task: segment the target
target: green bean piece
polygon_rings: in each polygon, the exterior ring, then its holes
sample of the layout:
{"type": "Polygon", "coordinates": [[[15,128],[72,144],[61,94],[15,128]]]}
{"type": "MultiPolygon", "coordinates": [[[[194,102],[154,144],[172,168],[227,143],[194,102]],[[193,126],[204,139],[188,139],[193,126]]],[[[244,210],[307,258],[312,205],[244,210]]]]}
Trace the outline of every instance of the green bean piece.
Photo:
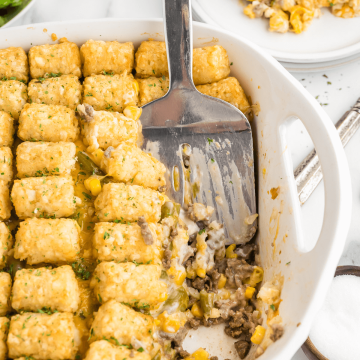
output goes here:
{"type": "Polygon", "coordinates": [[[215,293],[208,293],[204,290],[201,290],[200,295],[200,305],[205,315],[210,315],[212,308],[214,308],[214,303],[215,293]]]}
{"type": "Polygon", "coordinates": [[[170,294],[169,298],[166,301],[164,305],[164,311],[167,310],[165,311],[171,310],[171,312],[179,311],[184,312],[188,307],[189,302],[189,298],[187,293],[184,287],[181,286],[170,294]]]}
{"type": "Polygon", "coordinates": [[[159,350],[156,355],[151,359],[153,360],[161,360],[161,353],[159,350]]]}
{"type": "Polygon", "coordinates": [[[101,175],[105,175],[104,174],[101,170],[90,158],[85,152],[79,151],[78,151],[77,155],[79,163],[80,163],[81,167],[81,169],[91,174],[101,175]]]}

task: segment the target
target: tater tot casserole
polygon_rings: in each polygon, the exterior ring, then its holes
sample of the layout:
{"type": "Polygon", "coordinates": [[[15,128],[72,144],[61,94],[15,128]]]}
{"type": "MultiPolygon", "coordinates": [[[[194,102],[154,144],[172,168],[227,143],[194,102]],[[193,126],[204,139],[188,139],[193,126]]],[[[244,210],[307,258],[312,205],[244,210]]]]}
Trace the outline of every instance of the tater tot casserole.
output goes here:
{"type": "MultiPolygon", "coordinates": [[[[0,51],[0,359],[73,360],[127,360],[163,360],[168,359],[217,360],[202,347],[190,354],[181,345],[190,329],[224,323],[226,334],[234,339],[234,355],[244,360],[252,349],[257,358],[284,333],[282,320],[279,314],[283,277],[278,277],[263,284],[264,271],[260,264],[257,245],[252,240],[246,244],[225,246],[226,240],[223,225],[212,219],[215,209],[193,201],[193,190],[189,181],[183,208],[166,195],[167,168],[150,153],[141,149],[141,106],[165,95],[169,88],[169,75],[165,42],[151,40],[142,42],[138,48],[131,42],[89,40],[80,46],[62,37],[58,44],[33,46],[28,53],[14,46],[0,51]],[[260,312],[260,303],[268,305],[267,316],[260,312]]],[[[226,49],[219,45],[193,49],[193,79],[199,92],[230,102],[252,120],[254,110],[239,81],[230,75],[230,62],[226,49]]],[[[189,154],[183,151],[183,168],[186,180],[190,178],[189,154]]]]}
{"type": "Polygon", "coordinates": [[[332,14],[337,17],[348,19],[360,16],[360,0],[248,0],[248,4],[243,11],[245,15],[252,19],[259,18],[265,18],[269,20],[269,30],[273,32],[284,33],[290,31],[299,34],[306,30],[311,24],[312,20],[316,18],[320,18],[322,14],[321,11],[322,8],[329,8],[332,14]]]}

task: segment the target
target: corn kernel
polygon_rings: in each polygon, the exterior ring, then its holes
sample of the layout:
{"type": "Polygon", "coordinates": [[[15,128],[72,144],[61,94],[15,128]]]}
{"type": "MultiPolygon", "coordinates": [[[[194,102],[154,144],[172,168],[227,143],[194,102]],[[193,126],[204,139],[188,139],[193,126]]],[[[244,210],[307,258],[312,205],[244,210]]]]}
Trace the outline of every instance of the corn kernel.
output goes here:
{"type": "Polygon", "coordinates": [[[168,296],[169,295],[165,292],[161,294],[158,300],[160,301],[158,302],[162,302],[167,300],[168,296]]]}
{"type": "Polygon", "coordinates": [[[182,285],[186,277],[186,272],[178,271],[176,276],[175,277],[175,284],[180,286],[181,285],[182,285]]]}
{"type": "Polygon", "coordinates": [[[186,272],[186,277],[190,279],[195,279],[196,275],[196,271],[193,269],[192,268],[188,268],[186,272]]]}
{"type": "Polygon", "coordinates": [[[249,286],[254,287],[263,280],[264,271],[261,267],[255,266],[253,272],[250,277],[244,280],[243,283],[246,284],[251,285],[249,286]]]}
{"type": "Polygon", "coordinates": [[[202,348],[200,348],[194,352],[191,356],[196,360],[207,360],[209,357],[209,353],[202,348]]]}
{"type": "Polygon", "coordinates": [[[134,80],[132,86],[133,84],[133,88],[137,95],[138,93],[139,95],[139,89],[140,91],[139,86],[139,84],[137,80],[134,80]]]}
{"type": "Polygon", "coordinates": [[[255,14],[252,9],[253,7],[253,5],[249,4],[251,5],[246,6],[243,11],[245,15],[247,15],[250,19],[254,19],[255,18],[255,14]]]}
{"type": "Polygon", "coordinates": [[[255,328],[255,331],[252,336],[251,338],[251,342],[253,342],[255,344],[259,345],[262,341],[264,337],[265,333],[265,328],[259,325],[255,328]]]}
{"type": "Polygon", "coordinates": [[[237,256],[233,251],[235,250],[236,246],[236,244],[233,244],[229,246],[226,250],[226,257],[229,258],[237,258],[237,256]]]}
{"type": "Polygon", "coordinates": [[[179,330],[180,326],[180,321],[171,317],[169,317],[166,311],[164,312],[158,316],[157,320],[159,321],[161,325],[161,329],[165,332],[170,333],[175,333],[179,330]]]}
{"type": "Polygon", "coordinates": [[[103,157],[104,153],[101,149],[97,149],[96,151],[91,154],[92,155],[91,157],[93,161],[94,161],[96,165],[100,166],[101,161],[103,157]]]}
{"type": "Polygon", "coordinates": [[[314,12],[307,9],[298,5],[296,5],[291,8],[290,13],[290,23],[293,27],[293,31],[298,34],[305,30],[310,23],[314,15],[314,12]]]}
{"type": "Polygon", "coordinates": [[[142,108],[141,108],[134,106],[128,106],[124,109],[123,113],[125,116],[134,120],[138,120],[140,117],[142,113],[142,108]]]}
{"type": "Polygon", "coordinates": [[[204,269],[197,269],[196,272],[199,277],[204,278],[205,278],[206,274],[206,270],[204,269]]]}
{"type": "Polygon", "coordinates": [[[255,291],[255,288],[254,287],[250,287],[250,286],[246,288],[245,293],[245,298],[250,299],[251,299],[255,291]]]}
{"type": "Polygon", "coordinates": [[[199,304],[199,302],[198,302],[194,303],[194,304],[191,309],[191,312],[195,317],[202,318],[204,314],[202,309],[201,308],[199,304]]]}
{"type": "Polygon", "coordinates": [[[222,274],[221,273],[218,283],[218,289],[221,289],[225,287],[227,280],[226,276],[222,274]]]}
{"type": "Polygon", "coordinates": [[[172,266],[167,270],[167,274],[171,277],[174,278],[176,274],[177,271],[176,270],[174,266],[172,266]]]}
{"type": "Polygon", "coordinates": [[[92,177],[90,177],[84,181],[85,188],[91,192],[93,196],[98,196],[101,191],[102,190],[100,180],[96,178],[92,177]]]}
{"type": "Polygon", "coordinates": [[[206,232],[201,233],[203,234],[198,234],[196,239],[197,241],[196,245],[198,252],[205,253],[207,246],[206,240],[207,234],[206,232]]]}

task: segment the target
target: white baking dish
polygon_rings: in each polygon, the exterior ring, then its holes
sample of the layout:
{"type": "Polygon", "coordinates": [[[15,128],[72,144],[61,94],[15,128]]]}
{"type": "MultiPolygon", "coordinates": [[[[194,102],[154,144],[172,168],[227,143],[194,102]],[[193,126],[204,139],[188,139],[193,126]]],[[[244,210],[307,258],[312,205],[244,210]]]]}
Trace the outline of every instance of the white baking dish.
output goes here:
{"type": "MultiPolygon", "coordinates": [[[[285,279],[280,310],[285,326],[285,335],[267,350],[261,359],[289,360],[307,337],[313,317],[322,304],[343,248],[350,221],[351,201],[351,187],[348,166],[340,140],[329,118],[319,105],[303,87],[272,58],[259,48],[246,40],[204,24],[194,23],[194,46],[198,47],[210,44],[220,44],[227,49],[232,65],[232,74],[238,78],[253,103],[259,102],[262,111],[252,123],[256,152],[259,224],[257,239],[265,272],[265,280],[271,279],[275,274],[281,273],[285,279]],[[293,176],[292,164],[285,137],[286,127],[285,121],[298,116],[303,122],[311,136],[320,157],[325,180],[325,210],[322,231],[315,247],[309,252],[305,251],[300,211],[293,176]],[[271,188],[280,186],[280,195],[273,201],[268,193],[271,188]]],[[[104,40],[133,41],[137,47],[140,42],[149,38],[164,40],[162,20],[105,19],[101,20],[37,24],[1,30],[0,48],[20,46],[27,50],[33,45],[52,43],[51,34],[55,33],[58,38],[66,37],[80,45],[89,39],[104,40]]],[[[237,358],[231,339],[224,336],[220,327],[200,329],[185,341],[185,349],[194,350],[201,346],[206,347],[212,355],[233,359],[237,358]]]]}

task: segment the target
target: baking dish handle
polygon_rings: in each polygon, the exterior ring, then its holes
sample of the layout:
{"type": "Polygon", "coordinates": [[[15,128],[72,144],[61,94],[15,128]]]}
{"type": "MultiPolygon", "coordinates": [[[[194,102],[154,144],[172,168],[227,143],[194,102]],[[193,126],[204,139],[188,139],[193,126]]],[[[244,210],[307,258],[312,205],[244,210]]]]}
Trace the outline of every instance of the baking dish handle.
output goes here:
{"type": "Polygon", "coordinates": [[[342,238],[345,240],[346,234],[340,232],[349,227],[351,216],[351,206],[352,202],[351,193],[351,183],[350,174],[347,161],[339,135],[329,117],[317,102],[310,94],[306,93],[301,97],[294,97],[294,101],[290,101],[287,108],[292,110],[288,113],[288,118],[293,117],[299,118],[302,122],[307,130],[314,144],[321,165],[321,169],[324,181],[325,204],[322,228],[317,242],[313,250],[321,248],[327,243],[333,241],[338,245],[332,246],[332,251],[336,251],[339,256],[342,252],[345,241],[335,241],[337,239],[342,238]],[[309,101],[313,106],[309,108],[309,101]]]}

